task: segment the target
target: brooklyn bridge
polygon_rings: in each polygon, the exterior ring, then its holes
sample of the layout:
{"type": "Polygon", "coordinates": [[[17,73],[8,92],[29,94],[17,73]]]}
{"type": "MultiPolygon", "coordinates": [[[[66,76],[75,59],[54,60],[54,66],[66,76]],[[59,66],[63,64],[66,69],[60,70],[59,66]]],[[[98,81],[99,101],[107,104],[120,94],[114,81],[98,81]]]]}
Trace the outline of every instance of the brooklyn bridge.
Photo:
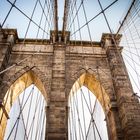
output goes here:
{"type": "Polygon", "coordinates": [[[119,0],[34,0],[27,1],[23,0],[1,0],[0,3],[0,140],[140,140],[140,46],[140,0],[129,0],[125,1],[119,0]]]}

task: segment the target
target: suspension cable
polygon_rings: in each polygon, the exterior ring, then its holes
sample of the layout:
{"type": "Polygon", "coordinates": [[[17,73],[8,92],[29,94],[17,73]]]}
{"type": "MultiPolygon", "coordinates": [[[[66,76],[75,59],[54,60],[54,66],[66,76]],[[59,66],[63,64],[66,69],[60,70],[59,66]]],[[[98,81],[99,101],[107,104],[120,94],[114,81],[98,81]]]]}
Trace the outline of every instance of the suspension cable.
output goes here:
{"type": "Polygon", "coordinates": [[[120,31],[124,23],[128,16],[128,15],[132,8],[136,0],[133,0],[133,1],[128,11],[121,24],[116,34],[118,34],[120,31]]]}
{"type": "Polygon", "coordinates": [[[2,29],[4,25],[12,10],[17,0],[14,0],[14,1],[11,6],[11,7],[6,16],[2,24],[1,23],[1,27],[2,29]]]}
{"type": "Polygon", "coordinates": [[[45,31],[44,30],[44,29],[37,24],[34,20],[31,20],[29,16],[27,15],[14,4],[14,5],[13,4],[13,2],[12,4],[10,0],[7,0],[7,2],[9,2],[12,6],[13,5],[13,8],[14,7],[21,13],[28,19],[32,21],[32,24],[33,23],[44,32],[47,34],[50,34],[45,31]]]}
{"type": "MultiPolygon", "coordinates": [[[[17,118],[21,115],[21,113],[24,109],[28,101],[30,96],[32,95],[30,93],[28,97],[27,97],[25,102],[22,108],[19,113],[18,117],[17,118]]],[[[7,138],[9,138],[7,140],[9,139],[14,129],[16,124],[17,124],[18,119],[17,119],[14,124],[12,128],[10,133],[9,134],[7,138]]]]}
{"type": "Polygon", "coordinates": [[[73,35],[83,28],[92,21],[104,12],[117,2],[119,0],[116,0],[113,2],[105,8],[102,10],[104,11],[102,11],[97,14],[86,23],[83,25],[81,27],[71,34],[71,37],[73,35]]]}
{"type": "Polygon", "coordinates": [[[85,20],[87,24],[86,24],[89,36],[91,44],[92,47],[93,45],[91,34],[89,25],[87,17],[85,8],[84,3],[82,3],[83,13],[84,11],[85,20]]]}
{"type": "MultiPolygon", "coordinates": [[[[32,102],[33,98],[34,90],[35,85],[33,83],[33,87],[31,93],[31,97],[29,105],[28,113],[26,114],[28,114],[27,117],[26,125],[25,126],[25,127],[27,131],[29,120],[31,110],[32,102]]],[[[24,136],[24,140],[27,140],[25,138],[27,137],[24,136]]]]}

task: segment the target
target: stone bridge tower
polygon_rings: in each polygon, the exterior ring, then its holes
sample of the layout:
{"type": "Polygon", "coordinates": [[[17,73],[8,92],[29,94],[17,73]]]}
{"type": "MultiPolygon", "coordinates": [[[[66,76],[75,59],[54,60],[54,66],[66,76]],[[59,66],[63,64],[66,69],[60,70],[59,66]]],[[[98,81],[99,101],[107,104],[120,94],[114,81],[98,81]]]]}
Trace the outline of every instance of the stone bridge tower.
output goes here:
{"type": "MultiPolygon", "coordinates": [[[[45,98],[48,104],[46,108],[47,121],[46,132],[46,140],[68,140],[68,127],[67,123],[68,113],[68,97],[71,89],[76,80],[81,76],[82,84],[93,90],[100,84],[104,90],[104,99],[105,103],[104,106],[100,94],[102,93],[97,89],[98,99],[103,106],[106,116],[109,140],[140,140],[140,105],[137,98],[133,94],[132,88],[124,63],[121,56],[121,49],[119,46],[121,35],[113,35],[117,43],[113,43],[111,34],[103,34],[100,42],[76,41],[72,41],[68,38],[70,33],[68,31],[62,39],[61,30],[57,39],[53,36],[53,32],[52,30],[50,40],[32,39],[26,39],[26,40],[18,38],[17,31],[14,29],[1,29],[0,32],[0,80],[0,110],[4,115],[0,122],[0,138],[2,139],[8,116],[9,108],[2,103],[7,90],[16,82],[20,82],[27,73],[30,77],[27,83],[28,87],[33,81],[41,91],[45,98]],[[94,71],[99,68],[100,80],[94,71]]],[[[21,92],[19,91],[12,95],[15,97],[21,92]]]]}

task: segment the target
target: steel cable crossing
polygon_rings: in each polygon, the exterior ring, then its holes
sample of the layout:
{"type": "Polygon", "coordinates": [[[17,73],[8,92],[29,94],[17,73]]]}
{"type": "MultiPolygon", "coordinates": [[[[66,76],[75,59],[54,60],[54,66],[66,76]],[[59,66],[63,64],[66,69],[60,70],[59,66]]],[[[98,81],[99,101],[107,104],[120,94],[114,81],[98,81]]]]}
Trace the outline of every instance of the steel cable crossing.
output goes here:
{"type": "MultiPolygon", "coordinates": [[[[18,105],[20,110],[16,120],[13,122],[13,126],[10,126],[9,131],[5,136],[5,140],[11,139],[11,138],[15,140],[18,139],[19,139],[19,131],[21,126],[19,128],[19,124],[21,125],[21,122],[23,125],[25,134],[24,135],[22,139],[26,140],[29,139],[34,139],[39,140],[45,137],[45,126],[44,126],[46,122],[46,114],[45,109],[46,103],[39,92],[38,90],[37,96],[38,96],[39,93],[40,98],[39,100],[36,96],[36,102],[35,107],[36,105],[34,112],[32,110],[32,115],[30,112],[33,105],[32,102],[32,98],[35,98],[34,95],[35,97],[34,84],[31,90],[32,91],[27,91],[26,90],[26,82],[28,81],[25,81],[25,88],[23,94],[22,92],[22,97],[18,98],[18,105]],[[26,120],[25,113],[27,111],[28,113],[28,117],[26,120]],[[29,105],[28,111],[27,110],[28,103],[29,105]],[[27,97],[27,92],[28,92],[29,95],[27,97]],[[39,114],[38,110],[41,109],[39,114]],[[26,110],[25,112],[24,108],[26,108],[26,110]],[[37,105],[40,104],[41,106],[37,105]],[[21,102],[19,101],[22,100],[21,102]],[[32,118],[30,117],[33,116],[32,118]],[[30,121],[31,123],[28,122],[30,121]],[[35,130],[34,128],[35,125],[35,130]],[[37,113],[38,111],[38,115],[37,113]],[[14,138],[13,136],[14,134],[14,138]]],[[[43,32],[42,36],[42,40],[45,38],[44,34],[48,34],[46,31],[46,26],[48,31],[50,31],[53,27],[53,20],[54,16],[53,12],[54,8],[53,2],[49,0],[48,1],[46,0],[44,2],[44,6],[43,6],[41,1],[39,0],[37,0],[34,6],[31,17],[29,19],[29,16],[27,15],[15,5],[16,1],[13,3],[7,0],[12,6],[9,11],[5,18],[3,23],[2,26],[4,25],[13,8],[15,8],[26,17],[29,21],[24,37],[23,42],[23,48],[27,37],[27,36],[31,23],[34,23],[38,28],[36,35],[36,42],[37,42],[39,31],[42,30],[43,32]],[[39,24],[33,21],[33,16],[36,9],[37,5],[40,5],[42,12],[39,24]],[[41,24],[43,16],[45,16],[45,23],[43,28],[42,29],[41,24]],[[47,11],[45,14],[46,9],[45,9],[47,6],[47,11]]],[[[28,59],[33,57],[34,53],[33,55],[18,62],[9,67],[0,73],[1,74],[6,71],[12,69],[10,68],[15,68],[20,64],[28,59]]],[[[9,98],[10,95],[8,94],[9,95],[5,98],[9,98]]],[[[3,104],[6,105],[7,101],[3,104]]]]}
{"type": "MultiPolygon", "coordinates": [[[[91,133],[93,134],[94,139],[98,139],[96,138],[103,139],[101,138],[100,129],[99,131],[95,121],[93,117],[94,111],[96,107],[96,106],[95,104],[93,110],[92,112],[91,97],[89,89],[87,89],[89,100],[88,102],[85,96],[85,91],[82,90],[82,88],[80,89],[81,93],[80,92],[81,96],[82,106],[82,112],[83,112],[80,116],[79,113],[78,101],[79,103],[80,101],[79,97],[77,97],[77,93],[75,93],[74,94],[74,89],[77,89],[79,87],[73,87],[71,91],[72,91],[72,95],[70,95],[70,108],[69,121],[68,119],[69,125],[69,139],[74,140],[82,139],[80,140],[88,139],[89,137],[89,133],[91,133]],[[84,106],[87,106],[88,110],[90,112],[91,120],[90,118],[90,122],[87,126],[86,114],[84,113],[84,106]],[[91,132],[91,128],[92,129],[94,130],[91,132]],[[82,118],[80,117],[81,115],[83,116],[82,118]],[[76,117],[77,115],[78,117],[78,118],[76,117]],[[84,125],[81,124],[83,123],[84,125]],[[75,94],[75,96],[73,95],[75,94]]],[[[78,13],[75,15],[77,16],[78,26],[79,28],[79,20],[78,13]]],[[[75,31],[75,26],[73,23],[73,31],[75,31]]],[[[83,60],[84,61],[83,66],[85,66],[86,62],[83,60]]],[[[82,83],[81,82],[79,79],[78,84],[82,83]]],[[[97,100],[97,98],[96,97],[95,103],[96,104],[97,100]]],[[[77,10],[76,6],[77,7],[75,2],[75,10],[76,8],[77,10]]],[[[73,11],[71,17],[73,18],[73,11]]],[[[81,34],[79,29],[79,35],[81,34]]],[[[74,39],[76,39],[76,35],[73,36],[75,36],[74,39]]],[[[81,50],[84,52],[84,49],[81,50]]],[[[86,17],[86,14],[85,15],[86,17]]],[[[82,45],[82,42],[81,43],[82,45]]]]}
{"type": "MultiPolygon", "coordinates": [[[[69,127],[70,127],[69,137],[71,140],[75,140],[81,138],[81,140],[84,140],[93,138],[96,140],[96,139],[100,139],[100,140],[104,139],[102,136],[103,130],[98,126],[103,126],[103,124],[96,118],[97,112],[94,110],[100,110],[102,107],[100,109],[99,105],[99,101],[97,105],[97,98],[96,96],[94,100],[93,97],[93,96],[87,87],[87,91],[85,91],[85,89],[83,87],[78,90],[78,87],[81,87],[81,82],[78,78],[77,86],[76,83],[71,90],[71,93],[69,99],[70,112],[69,119],[69,127]],[[90,119],[90,120],[87,119],[88,113],[91,118],[90,119]],[[77,93],[74,91],[78,91],[77,93]],[[82,106],[82,107],[79,106],[83,105],[82,106]],[[91,101],[92,99],[92,103],[91,101]],[[85,113],[86,111],[86,115],[85,113]]],[[[103,119],[102,121],[105,119],[103,118],[101,119],[103,119]]]]}
{"type": "Polygon", "coordinates": [[[140,82],[140,62],[140,49],[139,45],[140,39],[140,4],[140,0],[133,0],[133,1],[125,17],[121,22],[120,20],[120,26],[117,32],[123,35],[122,39],[121,44],[123,47],[124,48],[122,53],[124,60],[125,61],[128,73],[129,73],[130,79],[132,82],[133,89],[134,91],[134,96],[136,95],[135,93],[139,93],[137,94],[138,98],[140,95],[140,90],[139,86],[140,82]]]}
{"type": "MultiPolygon", "coordinates": [[[[25,16],[29,21],[23,41],[23,47],[25,42],[25,41],[27,37],[27,34],[31,25],[31,23],[34,23],[38,28],[37,34],[36,36],[36,40],[37,42],[39,31],[40,30],[44,31],[43,32],[42,37],[42,42],[45,37],[45,40],[48,35],[49,35],[48,31],[53,30],[55,25],[54,26],[54,22],[53,22],[55,17],[54,16],[54,2],[50,0],[44,0],[45,4],[44,2],[44,8],[43,8],[40,0],[36,0],[36,2],[34,6],[34,9],[33,9],[31,17],[30,17],[27,15],[19,8],[15,5],[16,3],[16,2],[15,0],[13,4],[12,2],[8,0],[6,1],[12,5],[12,6],[9,11],[4,20],[2,25],[4,25],[13,8],[17,9],[19,12],[23,14],[23,16],[25,16]],[[38,24],[32,19],[38,3],[39,3],[40,6],[42,11],[42,15],[40,19],[40,23],[38,24]],[[45,16],[45,22],[44,27],[39,26],[41,25],[42,18],[44,14],[45,16]],[[46,5],[47,9],[47,13],[44,12],[45,8],[46,5]],[[47,26],[47,30],[46,32],[46,28],[47,26]],[[46,38],[45,36],[46,33],[46,38]]],[[[39,52],[36,52],[34,53],[30,56],[23,59],[13,64],[7,68],[1,71],[0,70],[0,75],[13,68],[24,62],[32,57],[37,53],[39,52]]]]}
{"type": "MultiPolygon", "coordinates": [[[[69,139],[71,140],[75,140],[82,139],[80,140],[93,139],[94,137],[94,140],[99,139],[101,140],[105,138],[102,137],[102,130],[98,127],[102,125],[96,124],[97,119],[94,115],[94,111],[95,111],[97,107],[96,105],[97,101],[97,97],[96,97],[94,105],[91,104],[91,99],[92,97],[92,102],[93,104],[93,99],[89,90],[88,88],[87,90],[87,94],[81,87],[80,90],[82,92],[78,94],[82,94],[81,95],[81,101],[77,95],[77,94],[79,93],[74,93],[74,91],[78,91],[78,88],[82,86],[80,84],[81,82],[82,81],[78,80],[79,87],[74,87],[72,88],[69,103],[70,108],[69,121],[69,139]],[[80,111],[84,113],[80,114],[79,113],[80,107],[78,107],[78,102],[82,102],[82,111],[80,111]],[[87,124],[87,118],[86,120],[87,114],[88,111],[89,113],[91,118],[89,124],[87,124]],[[85,106],[89,109],[87,110],[85,115],[85,110],[84,106],[85,106]],[[88,96],[89,100],[87,101],[86,93],[88,96]],[[77,90],[75,90],[76,88],[77,90]],[[92,107],[93,105],[93,109],[92,107]],[[82,124],[83,122],[83,126],[82,124]],[[82,116],[84,117],[81,117],[82,116]]],[[[92,46],[92,40],[89,26],[88,24],[95,18],[103,12],[103,10],[98,14],[90,20],[88,21],[85,8],[84,6],[84,2],[82,0],[78,8],[76,2],[73,2],[76,10],[75,12],[75,16],[73,16],[74,13],[72,9],[71,15],[69,21],[72,24],[69,24],[69,28],[71,28],[73,24],[73,29],[71,29],[72,33],[71,36],[75,35],[74,39],[76,39],[76,33],[79,32],[80,38],[80,39],[82,38],[81,33],[81,29],[85,26],[87,26],[88,33],[90,38],[91,44],[92,46]],[[86,23],[82,26],[80,28],[78,13],[80,9],[81,6],[83,9],[84,14],[86,23]],[[75,25],[74,25],[76,21],[75,20],[77,16],[78,26],[79,30],[75,30],[75,25]]],[[[115,1],[107,7],[106,10],[112,5],[117,1],[115,1]]],[[[98,68],[97,67],[98,79],[100,81],[98,68]]],[[[102,98],[105,103],[104,96],[102,93],[102,98]]],[[[84,65],[82,66],[86,66],[86,63],[84,59],[84,65]]],[[[101,121],[98,120],[98,124],[100,121],[103,122],[103,120],[101,121]]],[[[82,50],[84,54],[84,49],[82,49],[82,50]]],[[[100,87],[102,92],[102,87],[100,87]]],[[[72,8],[74,9],[71,5],[72,8]]],[[[106,138],[107,140],[107,135],[106,138]]],[[[81,43],[82,45],[82,42],[81,43]]],[[[104,105],[105,107],[105,104],[104,105]]]]}
{"type": "MultiPolygon", "coordinates": [[[[132,5],[130,12],[129,10],[127,16],[123,22],[123,26],[121,23],[119,31],[116,33],[120,33],[124,34],[124,38],[125,38],[122,42],[122,43],[127,45],[123,47],[125,48],[123,53],[126,64],[131,66],[133,71],[136,74],[137,80],[132,76],[132,72],[128,70],[130,77],[134,83],[137,88],[140,82],[139,75],[139,59],[140,61],[139,53],[139,49],[136,42],[140,41],[140,32],[139,28],[140,16],[140,11],[139,0],[135,0],[133,4],[132,5]],[[133,61],[129,62],[130,58],[133,61]]],[[[80,136],[80,139],[87,139],[89,135],[90,129],[90,125],[92,124],[94,139],[98,138],[101,139],[100,129],[99,131],[95,120],[93,117],[94,112],[96,109],[97,98],[96,98],[93,109],[91,103],[91,96],[89,92],[88,95],[89,101],[87,101],[86,97],[85,97],[83,89],[80,89],[81,91],[82,110],[83,114],[82,113],[83,118],[82,119],[84,123],[84,127],[82,127],[78,107],[78,100],[77,93],[74,93],[74,89],[77,89],[79,87],[75,87],[72,90],[72,94],[73,98],[70,98],[71,106],[69,119],[70,127],[70,138],[73,140],[78,139],[80,136]],[[86,121],[83,102],[85,102],[87,108],[91,116],[90,124],[86,128],[86,121]],[[76,120],[77,118],[78,124],[77,125],[75,118],[76,120]],[[74,125],[70,122],[75,122],[74,125]],[[77,130],[78,128],[78,133],[76,132],[77,130]]],[[[111,34],[112,34],[112,31],[105,13],[108,8],[109,8],[119,0],[114,1],[110,5],[103,9],[101,2],[98,0],[101,10],[99,13],[89,20],[87,20],[87,17],[86,12],[84,6],[84,0],[82,0],[78,8],[77,7],[76,1],[73,0],[72,5],[70,5],[70,9],[68,15],[68,19],[67,19],[69,22],[66,26],[69,31],[73,31],[71,35],[71,36],[75,35],[74,36],[75,41],[77,38],[76,33],[79,32],[80,39],[82,40],[81,29],[87,26],[88,33],[89,33],[90,40],[92,43],[92,39],[90,34],[90,30],[88,24],[95,19],[100,15],[103,14],[104,17],[111,34]],[[80,25],[79,18],[79,14],[78,13],[82,6],[85,17],[85,24],[81,26],[80,25]],[[77,17],[78,24],[78,28],[76,31],[75,25],[75,21],[77,17]],[[73,9],[75,9],[75,14],[74,16],[73,9]]],[[[44,39],[44,34],[49,34],[48,32],[50,29],[51,24],[53,21],[53,17],[49,16],[49,18],[46,17],[51,13],[54,13],[49,11],[46,15],[44,10],[46,6],[41,4],[40,0],[37,0],[36,3],[40,3],[39,4],[42,10],[42,15],[44,14],[46,19],[46,25],[45,24],[43,29],[41,26],[42,16],[41,16],[40,22],[38,25],[32,18],[34,13],[34,9],[31,17],[27,15],[14,4],[16,4],[16,0],[12,3],[8,0],[7,0],[11,5],[12,6],[9,11],[5,19],[2,24],[2,28],[3,27],[13,7],[14,8],[15,8],[25,16],[29,21],[25,36],[24,35],[24,40],[23,45],[25,41],[27,36],[27,35],[31,22],[35,24],[38,28],[37,34],[36,35],[36,39],[38,38],[39,30],[43,30],[43,34],[42,36],[44,39]],[[48,24],[48,29],[46,32],[46,28],[47,22],[48,24]]],[[[33,132],[34,134],[33,127],[34,127],[35,113],[34,116],[32,120],[33,123],[31,123],[29,133],[25,133],[24,139],[28,139],[29,136],[33,137],[33,132]]],[[[6,69],[0,72],[1,75],[3,73],[23,62],[27,60],[27,58],[26,58],[6,69]]],[[[11,134],[15,127],[18,128],[19,118],[20,117],[18,117],[8,138],[10,138],[11,134]]],[[[42,131],[38,131],[36,128],[36,138],[40,139],[42,131]]],[[[44,123],[44,116],[39,116],[37,122],[39,122],[39,120],[44,123]]],[[[43,102],[37,100],[36,105],[39,103],[40,107],[43,106],[43,102]]],[[[21,116],[24,105],[21,105],[20,112],[22,112],[18,115],[21,116]]],[[[28,120],[25,126],[25,130],[27,131],[28,124],[28,120]]],[[[38,125],[39,128],[44,129],[43,123],[42,126],[38,125]]],[[[15,134],[15,138],[16,140],[16,136],[17,130],[15,134]]],[[[77,83],[79,84],[82,82],[80,81],[77,83]]],[[[46,3],[47,7],[52,7],[47,5],[46,3]]],[[[24,124],[24,119],[22,119],[22,120],[24,124]]],[[[41,114],[41,109],[39,114],[41,114]]],[[[54,7],[52,6],[53,11],[54,7]]],[[[50,1],[47,3],[51,3],[50,1]]],[[[20,106],[20,102],[19,100],[19,104],[20,106]]],[[[30,101],[30,105],[32,104],[30,101]]],[[[83,63],[86,64],[86,62],[83,63]]]]}
{"type": "Polygon", "coordinates": [[[46,115],[45,108],[46,104],[44,100],[44,96],[43,98],[40,92],[39,94],[39,89],[37,92],[37,88],[35,88],[34,84],[33,84],[29,92],[29,88],[28,91],[24,91],[21,95],[23,96],[18,97],[18,104],[15,104],[18,106],[19,103],[19,113],[17,117],[17,118],[13,124],[9,129],[8,133],[6,133],[5,139],[8,140],[12,138],[13,138],[13,134],[14,136],[14,140],[19,139],[19,134],[20,133],[21,133],[21,127],[23,123],[24,131],[22,131],[22,133],[25,135],[22,137],[20,137],[20,139],[26,140],[30,139],[34,139],[35,138],[38,140],[40,140],[40,138],[45,136],[45,131],[44,127],[46,119],[46,115]],[[35,104],[32,104],[31,102],[33,97],[33,101],[34,99],[35,104]],[[28,117],[30,119],[27,119],[26,114],[28,117]],[[32,112],[30,109],[32,108],[32,112]],[[29,112],[28,110],[30,110],[31,111],[29,112]],[[27,114],[26,112],[27,112],[29,113],[27,114]],[[40,122],[40,124],[37,123],[40,122]],[[40,134],[43,133],[43,135],[40,134]],[[21,102],[19,101],[22,100],[21,102]],[[19,125],[20,122],[20,127],[19,125]],[[27,111],[27,107],[28,109],[27,111]]]}
{"type": "MultiPolygon", "coordinates": [[[[124,52],[123,53],[126,64],[127,62],[136,74],[137,82],[136,80],[132,75],[132,73],[131,75],[128,69],[128,72],[132,80],[135,88],[135,85],[137,89],[139,92],[139,74],[140,76],[138,69],[140,61],[139,60],[139,49],[137,43],[134,43],[137,41],[138,43],[140,38],[139,27],[139,13],[140,9],[139,2],[140,4],[139,0],[135,1],[133,1],[131,5],[131,10],[128,11],[128,16],[125,20],[122,27],[118,28],[122,30],[121,31],[125,28],[125,29],[126,30],[122,32],[121,33],[123,33],[126,39],[127,47],[128,45],[129,50],[126,50],[130,53],[125,52],[126,48],[124,48],[124,52]],[[131,47],[129,47],[130,45],[127,39],[127,37],[129,37],[131,41],[131,45],[133,49],[133,51],[131,51],[131,47]],[[130,64],[128,59],[127,61],[128,58],[131,59],[131,63],[130,64]],[[134,58],[133,59],[134,55],[137,56],[137,59],[135,60],[136,57],[134,58]],[[128,32],[130,32],[125,35],[125,31],[126,31],[128,32]],[[125,56],[129,57],[127,58],[127,60],[125,56]],[[133,36],[132,34],[133,32],[133,36]],[[132,45],[133,43],[133,47],[132,45]],[[135,52],[134,50],[135,48],[135,52]],[[134,27],[131,27],[132,26],[134,27]]],[[[71,36],[73,36],[74,35],[76,39],[76,35],[75,35],[78,31],[80,32],[83,27],[87,25],[92,20],[87,21],[86,19],[86,23],[82,26],[76,30],[75,31],[75,26],[73,25],[74,27],[73,31],[72,28],[72,24],[75,24],[75,20],[77,15],[78,17],[78,13],[80,8],[84,2],[82,0],[79,7],[77,10],[76,10],[74,18],[72,20],[71,18],[73,14],[73,9],[72,11],[71,9],[72,13],[69,20],[71,24],[68,25],[72,32],[71,36]]],[[[103,8],[101,3],[100,0],[98,0],[99,5],[101,9],[101,12],[95,16],[95,19],[98,15],[103,14],[104,17],[109,30],[112,36],[112,38],[114,42],[116,47],[117,47],[115,39],[113,36],[112,30],[108,21],[107,17],[105,13],[106,12],[103,8]]],[[[72,130],[70,130],[70,135],[71,139],[77,139],[77,138],[80,134],[79,134],[75,132],[72,132],[72,130]],[[73,133],[73,135],[71,134],[73,133]]],[[[82,134],[80,138],[83,137],[83,132],[79,130],[80,131],[78,132],[82,134]]],[[[118,54],[121,60],[123,61],[121,57],[119,51],[118,54]]],[[[73,106],[70,112],[73,114],[75,113],[72,113],[72,110],[74,110],[73,106]]],[[[74,118],[73,117],[73,115],[70,117],[72,118],[73,118],[73,123],[74,122],[75,122],[74,118]]],[[[81,128],[81,122],[79,125],[79,129],[81,128]]],[[[76,131],[76,126],[74,126],[74,131],[76,131]]],[[[80,38],[82,38],[81,35],[82,34],[79,34],[80,38]]],[[[77,114],[79,117],[79,113],[77,110],[77,114]]],[[[136,95],[139,97],[138,95],[134,93],[134,95],[136,95]]],[[[78,122],[80,121],[78,116],[78,122]]],[[[118,33],[117,31],[117,34],[120,33],[120,30],[118,33]]],[[[79,21],[78,23],[78,28],[79,26],[79,21]]],[[[70,122],[71,122],[71,118],[69,121],[70,122]]],[[[69,125],[72,126],[72,123],[69,125]]],[[[76,8],[76,4],[75,2],[75,6],[76,8]]],[[[115,3],[114,1],[113,5],[115,3]]],[[[76,123],[73,124],[76,125],[76,123]]],[[[93,17],[92,19],[94,19],[93,17]]],[[[91,39],[90,41],[92,41],[91,39]]]]}

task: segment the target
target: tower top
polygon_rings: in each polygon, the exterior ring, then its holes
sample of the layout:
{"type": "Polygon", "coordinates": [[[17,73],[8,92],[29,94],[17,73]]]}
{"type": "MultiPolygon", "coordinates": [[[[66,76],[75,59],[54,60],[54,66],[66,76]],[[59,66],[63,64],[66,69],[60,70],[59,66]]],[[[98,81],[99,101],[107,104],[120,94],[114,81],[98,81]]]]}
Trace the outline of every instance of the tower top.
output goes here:
{"type": "Polygon", "coordinates": [[[58,42],[57,43],[61,42],[68,43],[66,42],[70,41],[70,32],[69,31],[65,31],[64,35],[62,31],[58,31],[56,35],[56,33],[55,30],[51,30],[50,33],[50,40],[54,43],[58,42]]]}

